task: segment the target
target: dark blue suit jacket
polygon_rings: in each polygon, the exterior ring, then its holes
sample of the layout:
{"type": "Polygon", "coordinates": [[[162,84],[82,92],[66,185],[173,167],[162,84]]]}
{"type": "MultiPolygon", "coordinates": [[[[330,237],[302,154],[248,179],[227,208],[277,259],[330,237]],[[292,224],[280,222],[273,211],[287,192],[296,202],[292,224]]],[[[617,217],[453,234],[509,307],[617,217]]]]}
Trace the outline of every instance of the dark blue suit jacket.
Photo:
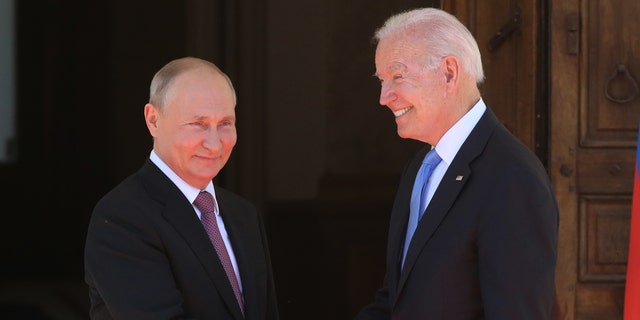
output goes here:
{"type": "Polygon", "coordinates": [[[453,160],[438,187],[418,226],[408,250],[404,270],[399,269],[407,223],[412,186],[421,162],[430,147],[426,147],[415,156],[403,173],[391,214],[387,250],[387,269],[383,288],[377,292],[375,303],[364,308],[356,317],[357,320],[377,319],[418,320],[464,320],[471,319],[514,320],[550,320],[553,301],[559,215],[557,204],[547,173],[538,158],[500,123],[488,108],[453,160]]]}
{"type": "MultiPolygon", "coordinates": [[[[218,256],[192,206],[176,186],[148,159],[139,171],[125,180],[99,201],[94,210],[89,224],[85,250],[85,278],[90,290],[92,319],[134,319],[138,320],[179,319],[195,319],[238,320],[243,319],[241,312],[218,256]]],[[[235,253],[243,286],[246,320],[278,320],[278,313],[268,245],[262,220],[255,207],[240,197],[219,187],[215,187],[218,204],[235,253]]]]}

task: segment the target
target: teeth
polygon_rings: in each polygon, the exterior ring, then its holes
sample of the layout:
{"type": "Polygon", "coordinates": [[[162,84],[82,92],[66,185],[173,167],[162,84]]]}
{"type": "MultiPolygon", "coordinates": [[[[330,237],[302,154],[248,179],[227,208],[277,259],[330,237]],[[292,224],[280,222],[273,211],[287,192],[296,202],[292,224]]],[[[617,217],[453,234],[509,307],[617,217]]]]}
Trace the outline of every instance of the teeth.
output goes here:
{"type": "Polygon", "coordinates": [[[407,112],[411,109],[412,109],[411,105],[410,107],[408,107],[398,110],[394,112],[393,112],[395,116],[395,117],[399,117],[406,113],[407,112]]]}

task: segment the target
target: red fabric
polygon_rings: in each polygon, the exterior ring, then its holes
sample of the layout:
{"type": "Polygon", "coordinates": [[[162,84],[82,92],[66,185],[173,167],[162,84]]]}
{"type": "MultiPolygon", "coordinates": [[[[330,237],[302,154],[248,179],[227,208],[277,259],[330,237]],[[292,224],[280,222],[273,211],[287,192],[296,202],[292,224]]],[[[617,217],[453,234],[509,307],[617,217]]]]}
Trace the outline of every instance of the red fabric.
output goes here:
{"type": "Polygon", "coordinates": [[[212,195],[206,191],[201,191],[195,199],[194,204],[201,212],[201,221],[218,255],[229,280],[241,310],[244,316],[243,300],[238,281],[231,261],[223,239],[220,232],[214,210],[215,210],[215,201],[212,195]]]}
{"type": "MultiPolygon", "coordinates": [[[[640,179],[638,169],[640,154],[640,142],[637,148],[634,182],[631,216],[630,221],[630,238],[628,256],[625,293],[624,310],[624,320],[640,320],[640,179]]],[[[639,141],[640,141],[640,133],[639,134],[639,141]]]]}

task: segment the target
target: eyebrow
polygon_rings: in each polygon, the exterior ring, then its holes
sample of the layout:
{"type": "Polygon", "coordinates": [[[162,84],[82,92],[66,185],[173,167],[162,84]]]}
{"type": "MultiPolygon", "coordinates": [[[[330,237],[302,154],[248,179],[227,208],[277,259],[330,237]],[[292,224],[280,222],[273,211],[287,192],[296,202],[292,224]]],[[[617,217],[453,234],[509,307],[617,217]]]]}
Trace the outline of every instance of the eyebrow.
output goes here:
{"type": "Polygon", "coordinates": [[[222,121],[230,121],[234,122],[236,121],[236,117],[231,115],[227,116],[226,116],[219,120],[222,121]]]}
{"type": "MultiPolygon", "coordinates": [[[[387,68],[385,69],[389,72],[399,71],[406,72],[408,71],[408,69],[406,65],[402,63],[398,62],[394,62],[387,68]]],[[[379,75],[376,71],[373,75],[374,77],[378,77],[379,79],[379,75]]]]}

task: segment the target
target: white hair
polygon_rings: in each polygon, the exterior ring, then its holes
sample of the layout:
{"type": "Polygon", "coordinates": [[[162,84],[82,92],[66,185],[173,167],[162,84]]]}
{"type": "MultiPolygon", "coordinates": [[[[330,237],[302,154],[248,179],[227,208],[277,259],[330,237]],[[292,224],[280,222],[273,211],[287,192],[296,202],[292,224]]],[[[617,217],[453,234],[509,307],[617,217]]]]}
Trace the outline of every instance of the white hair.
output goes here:
{"type": "Polygon", "coordinates": [[[444,57],[452,55],[457,57],[461,62],[462,70],[473,76],[478,84],[484,82],[484,75],[481,56],[476,40],[470,32],[456,17],[445,11],[435,8],[421,8],[399,13],[387,19],[383,26],[374,33],[374,39],[377,43],[382,39],[403,32],[410,32],[429,49],[427,60],[431,63],[435,62],[444,57]]]}

